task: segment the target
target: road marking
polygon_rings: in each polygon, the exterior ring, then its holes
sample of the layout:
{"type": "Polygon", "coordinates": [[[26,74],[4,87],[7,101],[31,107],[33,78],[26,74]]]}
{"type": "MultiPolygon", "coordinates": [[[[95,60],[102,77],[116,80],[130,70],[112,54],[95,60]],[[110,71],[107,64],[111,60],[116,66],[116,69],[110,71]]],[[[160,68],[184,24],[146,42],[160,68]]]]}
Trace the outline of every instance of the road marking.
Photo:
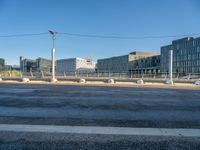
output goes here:
{"type": "Polygon", "coordinates": [[[34,125],[16,124],[0,124],[0,131],[19,132],[36,132],[55,133],[63,133],[82,134],[95,134],[114,135],[135,135],[154,136],[174,136],[193,137],[200,137],[200,129],[187,129],[181,128],[177,129],[161,128],[140,128],[120,127],[108,127],[88,126],[67,126],[47,125],[34,125]]]}

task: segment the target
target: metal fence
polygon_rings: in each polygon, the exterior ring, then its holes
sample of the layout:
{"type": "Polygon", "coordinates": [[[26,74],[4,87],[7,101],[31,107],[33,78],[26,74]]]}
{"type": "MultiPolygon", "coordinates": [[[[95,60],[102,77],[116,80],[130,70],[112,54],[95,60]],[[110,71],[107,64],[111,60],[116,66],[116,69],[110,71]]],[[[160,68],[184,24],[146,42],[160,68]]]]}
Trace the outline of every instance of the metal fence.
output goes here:
{"type": "MultiPolygon", "coordinates": [[[[165,72],[166,73],[150,73],[146,74],[142,73],[138,73],[136,74],[128,72],[66,72],[64,73],[56,73],[56,77],[59,78],[105,78],[124,79],[140,78],[147,79],[165,79],[169,78],[169,74],[165,72]]],[[[42,79],[43,78],[49,78],[51,77],[51,73],[49,72],[27,72],[25,73],[21,73],[17,76],[20,77],[25,77],[42,79]]],[[[200,75],[199,73],[195,74],[190,73],[186,74],[173,73],[173,78],[176,79],[190,80],[193,79],[200,79],[200,75]]]]}

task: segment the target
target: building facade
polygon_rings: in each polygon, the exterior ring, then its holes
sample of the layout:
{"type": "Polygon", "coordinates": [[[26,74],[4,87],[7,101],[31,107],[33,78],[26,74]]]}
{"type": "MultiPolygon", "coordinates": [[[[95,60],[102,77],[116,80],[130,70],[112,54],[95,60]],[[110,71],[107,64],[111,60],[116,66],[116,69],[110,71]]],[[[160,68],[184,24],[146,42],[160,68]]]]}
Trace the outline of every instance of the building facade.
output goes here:
{"type": "Polygon", "coordinates": [[[200,73],[200,37],[195,39],[196,38],[191,37],[187,37],[185,38],[184,38],[172,41],[172,44],[170,45],[165,46],[161,47],[161,72],[166,73],[169,71],[169,51],[172,50],[173,50],[173,73],[182,74],[182,75],[191,74],[196,74],[200,73]]]}
{"type": "Polygon", "coordinates": [[[20,59],[20,71],[23,72],[47,72],[47,73],[51,72],[51,60],[46,59],[44,58],[40,58],[40,57],[35,60],[25,58],[21,56],[20,59]]]}
{"type": "Polygon", "coordinates": [[[0,59],[0,70],[12,70],[12,66],[10,65],[6,65],[5,63],[5,59],[1,58],[0,59]]]}
{"type": "Polygon", "coordinates": [[[129,58],[130,60],[129,56],[131,55],[124,55],[122,56],[113,57],[109,58],[101,59],[97,60],[97,68],[98,72],[127,72],[128,68],[129,58]]]}
{"type": "Polygon", "coordinates": [[[1,58],[0,59],[0,68],[3,68],[5,65],[5,59],[1,58]]]}
{"type": "Polygon", "coordinates": [[[56,72],[59,73],[71,73],[73,74],[77,72],[94,72],[95,70],[95,64],[92,60],[92,59],[75,58],[71,58],[67,59],[61,59],[56,61],[56,72]]]}
{"type": "Polygon", "coordinates": [[[139,74],[137,73],[141,74],[144,73],[142,74],[147,74],[160,73],[160,55],[155,55],[153,56],[149,56],[145,57],[135,60],[131,61],[129,64],[129,72],[131,72],[133,74],[139,74]]]}
{"type": "Polygon", "coordinates": [[[131,70],[135,70],[136,64],[139,63],[135,61],[137,60],[140,60],[142,58],[148,57],[156,55],[159,55],[156,53],[152,53],[136,51],[131,53],[130,53],[127,55],[120,56],[97,60],[97,68],[98,72],[125,72],[127,73],[131,71],[131,70]]]}
{"type": "Polygon", "coordinates": [[[48,59],[40,58],[40,57],[36,59],[37,67],[37,71],[39,72],[43,72],[41,71],[46,72],[51,72],[52,70],[52,61],[48,59]]]}

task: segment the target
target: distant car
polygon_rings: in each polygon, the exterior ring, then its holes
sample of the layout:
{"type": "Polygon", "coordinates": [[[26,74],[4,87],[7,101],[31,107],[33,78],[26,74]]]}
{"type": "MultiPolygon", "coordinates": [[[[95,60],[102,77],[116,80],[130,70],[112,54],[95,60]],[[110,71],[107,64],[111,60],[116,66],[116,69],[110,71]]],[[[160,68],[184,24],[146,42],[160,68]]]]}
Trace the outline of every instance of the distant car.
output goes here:
{"type": "Polygon", "coordinates": [[[183,77],[182,78],[182,79],[187,80],[191,80],[193,78],[189,76],[185,76],[183,77]]]}
{"type": "Polygon", "coordinates": [[[200,85],[200,78],[199,80],[195,82],[195,85],[200,85]]]}

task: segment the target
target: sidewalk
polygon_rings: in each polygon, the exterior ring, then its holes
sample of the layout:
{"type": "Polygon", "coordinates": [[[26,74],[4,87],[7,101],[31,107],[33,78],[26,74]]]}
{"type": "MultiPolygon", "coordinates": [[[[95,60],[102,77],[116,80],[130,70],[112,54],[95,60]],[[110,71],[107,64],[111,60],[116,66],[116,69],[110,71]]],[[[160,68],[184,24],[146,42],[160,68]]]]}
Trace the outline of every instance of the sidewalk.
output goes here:
{"type": "Polygon", "coordinates": [[[115,86],[132,87],[136,86],[139,87],[149,87],[166,88],[175,88],[194,89],[200,89],[200,86],[190,83],[176,83],[176,82],[172,85],[167,84],[160,82],[145,82],[145,80],[144,79],[144,84],[138,84],[135,82],[120,82],[110,83],[106,83],[102,81],[86,81],[86,83],[79,83],[75,81],[59,81],[52,83],[53,82],[44,81],[36,80],[38,81],[22,82],[14,80],[6,80],[4,81],[0,81],[0,84],[34,84],[46,84],[63,85],[77,85],[94,86],[115,86]]]}

